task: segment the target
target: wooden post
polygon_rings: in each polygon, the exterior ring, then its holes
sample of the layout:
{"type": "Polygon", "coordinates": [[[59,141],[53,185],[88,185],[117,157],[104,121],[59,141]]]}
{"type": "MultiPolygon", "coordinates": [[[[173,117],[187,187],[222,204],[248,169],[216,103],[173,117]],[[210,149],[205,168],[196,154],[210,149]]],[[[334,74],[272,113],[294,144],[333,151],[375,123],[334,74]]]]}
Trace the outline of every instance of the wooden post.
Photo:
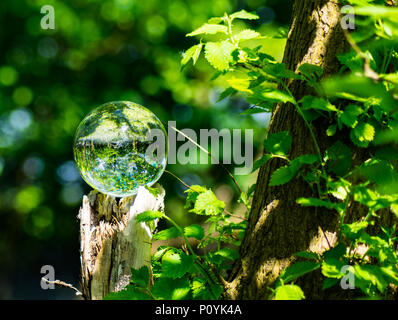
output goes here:
{"type": "Polygon", "coordinates": [[[152,195],[146,188],[140,187],[136,196],[121,198],[119,201],[113,197],[105,195],[93,190],[89,194],[84,196],[78,217],[80,221],[81,261],[81,280],[83,297],[88,300],[94,300],[101,299],[110,292],[119,291],[130,282],[131,268],[139,268],[145,265],[151,270],[151,248],[152,230],[144,223],[136,223],[135,216],[147,210],[163,211],[165,191],[161,186],[157,185],[159,192],[157,196],[152,195]]]}

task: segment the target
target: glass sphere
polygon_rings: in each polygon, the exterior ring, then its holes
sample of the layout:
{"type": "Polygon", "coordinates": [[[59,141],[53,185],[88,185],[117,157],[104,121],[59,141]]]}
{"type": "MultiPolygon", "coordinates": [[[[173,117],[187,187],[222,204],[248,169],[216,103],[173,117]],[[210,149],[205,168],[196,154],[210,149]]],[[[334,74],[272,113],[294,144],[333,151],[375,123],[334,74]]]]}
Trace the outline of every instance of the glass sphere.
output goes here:
{"type": "Polygon", "coordinates": [[[124,197],[133,195],[137,193],[139,186],[151,186],[160,178],[166,166],[168,145],[166,132],[160,120],[148,109],[138,104],[126,101],[118,101],[104,104],[90,112],[78,126],[74,141],[74,159],[83,178],[91,187],[105,194],[117,197],[124,197]]]}

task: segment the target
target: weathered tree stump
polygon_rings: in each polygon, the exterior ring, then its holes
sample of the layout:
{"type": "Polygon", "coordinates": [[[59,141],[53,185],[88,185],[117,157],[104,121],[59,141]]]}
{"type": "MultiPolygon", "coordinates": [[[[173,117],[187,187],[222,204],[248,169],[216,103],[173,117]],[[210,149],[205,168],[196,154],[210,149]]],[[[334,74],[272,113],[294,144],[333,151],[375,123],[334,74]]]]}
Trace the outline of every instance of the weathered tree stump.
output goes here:
{"type": "Polygon", "coordinates": [[[161,186],[157,185],[159,192],[157,196],[152,195],[147,189],[141,186],[136,196],[118,199],[105,195],[93,190],[87,196],[85,195],[79,212],[80,226],[81,281],[83,297],[88,300],[101,299],[110,292],[120,291],[123,287],[129,283],[131,276],[131,268],[139,268],[145,265],[151,270],[151,248],[152,230],[144,223],[137,223],[135,218],[138,214],[148,210],[163,211],[165,191],[161,186]]]}

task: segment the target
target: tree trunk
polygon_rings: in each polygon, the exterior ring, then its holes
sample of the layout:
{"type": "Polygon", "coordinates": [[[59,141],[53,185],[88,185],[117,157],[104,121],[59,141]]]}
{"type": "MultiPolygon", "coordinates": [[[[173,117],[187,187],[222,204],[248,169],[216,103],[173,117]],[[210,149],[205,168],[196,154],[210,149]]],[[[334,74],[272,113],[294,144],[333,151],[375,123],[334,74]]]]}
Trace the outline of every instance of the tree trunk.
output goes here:
{"type": "Polygon", "coordinates": [[[113,197],[102,194],[92,190],[88,196],[84,196],[82,206],[79,213],[80,225],[81,257],[81,277],[83,298],[90,300],[101,299],[110,292],[119,291],[130,282],[131,268],[137,269],[145,265],[151,270],[151,250],[152,230],[144,223],[136,223],[135,217],[146,210],[163,211],[165,206],[163,202],[165,193],[164,188],[158,186],[159,194],[157,198],[141,186],[136,196],[123,198],[118,201],[113,197]]]}
{"type": "MultiPolygon", "coordinates": [[[[260,169],[247,229],[241,248],[241,260],[232,269],[230,286],[227,292],[228,297],[234,299],[268,299],[270,292],[267,287],[272,288],[281,271],[293,261],[293,254],[300,251],[309,250],[320,253],[336,243],[336,231],[339,223],[337,214],[312,207],[302,207],[296,204],[296,198],[315,196],[307,184],[297,179],[279,187],[268,187],[271,174],[284,163],[275,158],[260,169]]],[[[341,52],[347,51],[348,47],[340,25],[340,8],[336,1],[328,0],[296,0],[293,9],[293,19],[286,46],[283,61],[288,69],[297,71],[298,67],[306,62],[323,67],[325,76],[338,72],[339,66],[336,55],[341,52]]],[[[268,132],[289,131],[293,138],[291,158],[306,154],[316,154],[309,131],[291,104],[281,104],[274,108],[268,132]]],[[[319,278],[310,273],[301,284],[307,299],[323,298],[319,278]]],[[[325,138],[326,123],[318,122],[313,125],[322,152],[333,142],[325,138]]],[[[301,81],[291,81],[288,85],[292,93],[298,100],[306,94],[311,94],[310,89],[301,81]]]]}

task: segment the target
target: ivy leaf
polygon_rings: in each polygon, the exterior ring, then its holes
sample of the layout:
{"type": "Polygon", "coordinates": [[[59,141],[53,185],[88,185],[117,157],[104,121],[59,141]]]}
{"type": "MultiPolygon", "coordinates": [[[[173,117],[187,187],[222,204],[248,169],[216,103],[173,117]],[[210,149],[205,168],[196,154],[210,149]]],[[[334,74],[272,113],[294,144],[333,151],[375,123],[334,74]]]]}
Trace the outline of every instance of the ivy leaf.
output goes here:
{"type": "Polygon", "coordinates": [[[304,293],[303,292],[299,286],[295,285],[284,285],[276,288],[275,296],[275,300],[300,300],[305,299],[304,293]]]}
{"type": "Polygon", "coordinates": [[[188,63],[191,58],[193,60],[193,64],[195,65],[202,49],[203,45],[202,43],[199,44],[195,45],[188,49],[183,55],[183,57],[181,61],[181,64],[184,65],[188,63]]]}
{"type": "Polygon", "coordinates": [[[229,68],[229,64],[233,61],[232,52],[237,48],[233,44],[226,40],[221,42],[210,42],[206,43],[205,48],[205,57],[214,68],[221,71],[227,70],[229,68]]]}
{"type": "Polygon", "coordinates": [[[153,239],[156,240],[167,240],[175,238],[182,236],[178,229],[176,227],[173,227],[160,231],[153,235],[153,239]]]}
{"type": "Polygon", "coordinates": [[[235,38],[237,41],[246,40],[254,39],[260,37],[260,34],[257,32],[253,30],[249,29],[246,29],[240,32],[236,35],[235,34],[235,38]]]}
{"type": "Polygon", "coordinates": [[[205,235],[204,230],[201,226],[194,224],[195,225],[191,225],[184,228],[184,232],[185,236],[189,238],[189,237],[194,238],[198,240],[202,240],[203,239],[205,235]]]}
{"type": "Polygon", "coordinates": [[[223,33],[227,34],[228,33],[228,29],[226,26],[217,24],[205,24],[200,27],[192,32],[186,35],[187,36],[189,37],[198,35],[203,34],[210,34],[223,33]]]}
{"type": "Polygon", "coordinates": [[[274,133],[270,134],[266,140],[264,142],[264,146],[267,152],[272,154],[279,155],[287,155],[291,146],[292,142],[292,138],[289,132],[285,131],[280,131],[282,132],[274,133]]]}
{"type": "Polygon", "coordinates": [[[180,278],[188,272],[190,272],[193,266],[194,262],[193,257],[186,254],[182,252],[180,253],[171,251],[167,251],[164,255],[162,259],[162,265],[161,263],[162,271],[162,277],[166,277],[174,279],[180,278]]]}
{"type": "Polygon", "coordinates": [[[164,213],[157,211],[148,210],[144,212],[137,215],[136,218],[136,222],[148,222],[152,221],[156,219],[160,219],[164,217],[164,213]]]}
{"type": "Polygon", "coordinates": [[[248,11],[242,10],[237,12],[236,12],[230,15],[231,20],[239,18],[238,19],[254,20],[259,19],[259,16],[255,14],[247,12],[248,11]]]}
{"type": "Polygon", "coordinates": [[[189,294],[191,290],[189,280],[186,278],[176,278],[178,279],[164,277],[160,277],[159,279],[155,281],[152,291],[153,295],[155,295],[158,299],[171,300],[178,300],[187,299],[189,294]]]}

